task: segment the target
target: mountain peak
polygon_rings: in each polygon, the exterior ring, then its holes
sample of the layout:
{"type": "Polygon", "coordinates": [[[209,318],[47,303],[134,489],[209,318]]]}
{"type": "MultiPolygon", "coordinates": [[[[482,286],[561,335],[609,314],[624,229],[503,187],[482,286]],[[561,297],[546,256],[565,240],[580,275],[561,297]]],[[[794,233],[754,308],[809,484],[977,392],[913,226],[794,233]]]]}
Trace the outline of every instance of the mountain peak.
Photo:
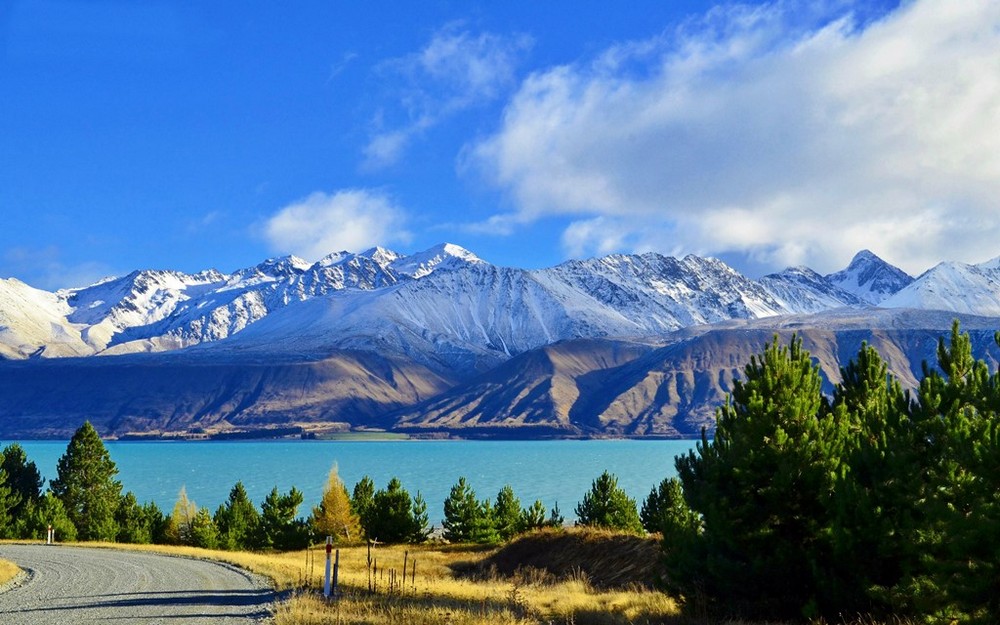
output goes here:
{"type": "Polygon", "coordinates": [[[442,243],[423,251],[402,258],[392,263],[391,267],[398,274],[418,279],[438,270],[450,270],[485,262],[469,250],[457,245],[449,243],[442,243]]]}
{"type": "Polygon", "coordinates": [[[854,256],[847,268],[825,276],[828,280],[838,287],[858,297],[869,304],[877,305],[913,282],[913,278],[898,268],[888,263],[869,250],[863,249],[854,256]]]}

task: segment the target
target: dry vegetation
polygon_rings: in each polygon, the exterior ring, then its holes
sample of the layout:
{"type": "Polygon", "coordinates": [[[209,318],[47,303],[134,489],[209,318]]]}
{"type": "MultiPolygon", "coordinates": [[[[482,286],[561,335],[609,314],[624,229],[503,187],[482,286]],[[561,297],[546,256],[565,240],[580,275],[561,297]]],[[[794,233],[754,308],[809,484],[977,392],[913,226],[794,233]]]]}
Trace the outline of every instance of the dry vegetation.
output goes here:
{"type": "Polygon", "coordinates": [[[677,605],[662,593],[635,585],[624,588],[594,588],[585,572],[585,566],[573,567],[567,576],[525,567],[508,575],[483,562],[497,551],[467,546],[428,545],[418,546],[379,546],[371,553],[378,571],[371,577],[366,546],[340,548],[340,600],[327,603],[321,595],[325,558],[322,546],[305,551],[272,554],[214,551],[183,547],[104,545],[110,547],[145,550],[225,561],[272,578],[277,589],[290,592],[275,610],[276,625],[434,624],[465,625],[526,625],[530,624],[575,625],[616,625],[660,623],[677,619],[677,605]],[[408,563],[406,581],[401,581],[404,560],[408,563]],[[411,573],[416,562],[415,581],[411,573]],[[390,579],[398,580],[390,588],[390,579]]]}
{"type": "Polygon", "coordinates": [[[0,559],[0,586],[8,582],[16,576],[21,571],[14,563],[0,559]]]}

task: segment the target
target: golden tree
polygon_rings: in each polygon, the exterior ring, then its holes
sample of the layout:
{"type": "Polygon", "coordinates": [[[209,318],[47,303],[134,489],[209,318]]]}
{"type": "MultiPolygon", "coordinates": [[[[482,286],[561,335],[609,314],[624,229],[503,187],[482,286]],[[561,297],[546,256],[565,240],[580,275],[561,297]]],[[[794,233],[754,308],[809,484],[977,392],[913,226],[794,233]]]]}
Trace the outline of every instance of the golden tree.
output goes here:
{"type": "Polygon", "coordinates": [[[361,536],[359,516],[351,509],[350,499],[346,487],[340,478],[336,464],[331,468],[320,504],[313,508],[311,522],[314,531],[321,537],[332,536],[335,542],[358,540],[361,536]]]}

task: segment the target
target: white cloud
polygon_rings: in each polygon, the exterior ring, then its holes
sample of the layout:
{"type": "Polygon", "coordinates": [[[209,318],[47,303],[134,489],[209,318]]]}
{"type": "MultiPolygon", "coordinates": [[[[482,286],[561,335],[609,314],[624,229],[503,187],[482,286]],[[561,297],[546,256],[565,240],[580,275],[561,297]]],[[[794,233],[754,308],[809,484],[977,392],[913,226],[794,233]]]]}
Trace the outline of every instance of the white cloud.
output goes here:
{"type": "Polygon", "coordinates": [[[34,287],[53,291],[58,289],[88,286],[109,275],[113,275],[115,271],[106,264],[95,261],[86,261],[70,264],[63,260],[62,250],[54,245],[41,248],[16,247],[5,250],[0,258],[0,277],[7,276],[14,277],[34,287]]]}
{"type": "Polygon", "coordinates": [[[437,32],[426,46],[415,54],[383,63],[381,70],[393,76],[393,82],[400,82],[403,86],[391,94],[396,104],[381,111],[373,135],[364,150],[365,167],[370,169],[388,166],[398,161],[410,143],[424,132],[463,110],[495,100],[515,83],[515,70],[523,55],[531,46],[531,39],[523,35],[507,37],[487,32],[476,34],[461,29],[459,24],[452,24],[437,32]],[[384,117],[394,113],[403,119],[387,124],[384,117]]]}
{"type": "Polygon", "coordinates": [[[407,218],[404,211],[382,192],[360,189],[339,190],[332,195],[316,192],[279,210],[264,226],[264,235],[271,247],[279,253],[290,253],[314,261],[330,253],[344,250],[357,252],[374,246],[409,241],[410,235],[403,227],[407,218]]]}
{"type": "Polygon", "coordinates": [[[719,8],[653,40],[617,45],[586,65],[558,66],[529,76],[508,103],[498,132],[467,151],[467,158],[510,196],[521,222],[562,214],[572,221],[563,238],[565,250],[574,255],[640,248],[716,254],[740,253],[771,266],[805,262],[822,271],[840,268],[857,249],[868,248],[911,271],[921,271],[940,259],[980,261],[1000,254],[1000,21],[1000,4],[989,0],[950,1],[917,0],[862,26],[852,14],[828,14],[821,21],[804,19],[793,3],[719,8]]]}

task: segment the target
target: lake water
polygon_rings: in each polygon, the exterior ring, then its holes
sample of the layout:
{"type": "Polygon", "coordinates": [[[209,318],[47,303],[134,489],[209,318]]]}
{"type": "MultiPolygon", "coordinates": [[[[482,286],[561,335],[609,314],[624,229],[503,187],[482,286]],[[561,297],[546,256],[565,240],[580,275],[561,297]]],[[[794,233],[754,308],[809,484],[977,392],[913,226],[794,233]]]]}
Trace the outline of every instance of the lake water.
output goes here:
{"type": "MultiPolygon", "coordinates": [[[[604,469],[618,475],[620,486],[640,504],[661,479],[675,475],[674,457],[693,448],[696,441],[572,440],[567,441],[314,441],[220,442],[106,442],[106,446],[117,466],[124,491],[132,490],[140,502],[153,501],[167,513],[171,510],[182,485],[195,503],[213,510],[225,501],[232,486],[241,479],[257,507],[274,485],[284,492],[293,486],[304,492],[305,503],[300,512],[304,517],[319,500],[330,468],[335,464],[349,490],[367,473],[380,489],[395,475],[412,495],[420,491],[427,502],[431,522],[440,525],[445,498],[460,476],[464,475],[479,497],[493,500],[502,486],[509,483],[525,507],[538,498],[550,509],[557,502],[568,522],[574,518],[573,509],[604,469]]],[[[67,441],[19,441],[45,478],[55,478],[58,458],[65,453],[67,441]]]]}

